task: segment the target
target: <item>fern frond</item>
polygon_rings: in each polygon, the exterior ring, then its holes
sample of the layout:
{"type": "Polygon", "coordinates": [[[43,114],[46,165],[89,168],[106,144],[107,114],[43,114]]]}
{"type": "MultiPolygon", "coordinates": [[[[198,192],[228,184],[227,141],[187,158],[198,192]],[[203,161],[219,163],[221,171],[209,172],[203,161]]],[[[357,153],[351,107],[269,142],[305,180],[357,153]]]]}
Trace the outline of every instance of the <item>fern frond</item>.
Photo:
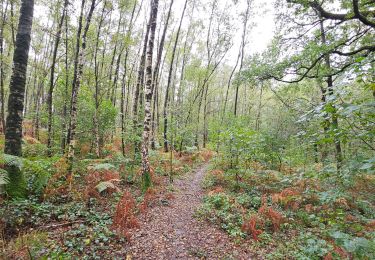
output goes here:
{"type": "Polygon", "coordinates": [[[1,158],[0,157],[0,161],[4,166],[9,167],[16,167],[20,169],[23,167],[23,159],[20,157],[12,155],[7,154],[3,154],[1,158]]]}
{"type": "Polygon", "coordinates": [[[3,169],[0,169],[0,186],[5,185],[7,185],[9,183],[9,179],[7,171],[3,169]]]}

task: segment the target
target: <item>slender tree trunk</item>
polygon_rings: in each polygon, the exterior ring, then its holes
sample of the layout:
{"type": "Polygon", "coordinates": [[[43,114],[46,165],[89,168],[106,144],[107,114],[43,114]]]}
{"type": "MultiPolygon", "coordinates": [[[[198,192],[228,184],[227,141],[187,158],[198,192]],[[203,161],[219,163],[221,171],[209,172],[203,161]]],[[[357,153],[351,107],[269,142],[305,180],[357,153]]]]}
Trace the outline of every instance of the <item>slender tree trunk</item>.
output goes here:
{"type": "MultiPolygon", "coordinates": [[[[244,20],[242,37],[241,46],[241,56],[240,63],[239,72],[241,72],[243,65],[244,54],[244,50],[246,45],[246,41],[247,27],[248,20],[250,9],[250,7],[252,0],[247,0],[247,8],[245,14],[244,20]]],[[[234,116],[237,116],[238,112],[238,103],[239,87],[239,83],[237,83],[236,86],[235,92],[234,111],[234,116]]]]}
{"type": "MultiPolygon", "coordinates": [[[[117,52],[118,42],[116,39],[112,55],[111,62],[109,68],[109,80],[110,86],[107,93],[108,94],[108,98],[112,98],[111,97],[110,93],[112,92],[111,87],[113,71],[113,67],[115,62],[117,52]]],[[[122,18],[122,12],[120,12],[120,16],[117,28],[116,34],[118,35],[120,30],[120,26],[122,18]]]]}
{"type": "Polygon", "coordinates": [[[69,134],[68,143],[68,152],[67,157],[69,165],[68,174],[70,175],[67,177],[71,178],[72,171],[73,169],[74,151],[76,143],[75,137],[75,133],[77,120],[77,102],[78,94],[80,86],[84,63],[84,52],[86,48],[87,32],[88,32],[95,5],[96,0],[92,0],[91,5],[86,21],[86,23],[82,37],[82,47],[80,51],[80,38],[82,27],[83,13],[85,2],[85,0],[82,0],[80,17],[77,35],[76,53],[75,62],[74,75],[72,87],[71,105],[70,116],[69,134]]]}
{"type": "Polygon", "coordinates": [[[138,108],[141,89],[144,83],[144,74],[146,57],[147,47],[152,17],[150,15],[150,19],[146,26],[146,30],[143,48],[138,71],[138,76],[135,90],[134,94],[133,109],[133,128],[135,136],[134,149],[134,157],[136,157],[139,152],[140,144],[141,143],[137,140],[139,135],[139,127],[140,129],[139,120],[139,108],[138,108]]]}
{"type": "Polygon", "coordinates": [[[197,119],[197,125],[195,139],[195,145],[198,149],[199,151],[199,137],[200,121],[200,117],[202,104],[204,95],[207,83],[206,85],[203,86],[203,91],[201,93],[198,106],[197,119]]]}
{"type": "Polygon", "coordinates": [[[180,32],[182,23],[187,5],[188,0],[186,0],[184,6],[180,20],[179,26],[177,31],[176,38],[174,43],[174,47],[173,47],[171,60],[170,65],[168,78],[165,96],[163,110],[164,128],[163,132],[164,144],[164,152],[168,152],[168,140],[167,136],[168,128],[168,123],[167,110],[169,99],[169,94],[172,77],[174,61],[176,51],[180,32]]]}
{"type": "Polygon", "coordinates": [[[149,141],[150,128],[151,124],[151,113],[152,89],[152,60],[154,43],[156,26],[157,19],[158,5],[158,0],[153,0],[152,4],[151,13],[152,13],[150,23],[150,36],[148,45],[147,58],[146,78],[145,95],[145,111],[143,135],[142,150],[142,164],[143,182],[143,186],[145,190],[152,185],[149,157],[148,151],[149,141]]]}
{"type": "MultiPolygon", "coordinates": [[[[121,117],[121,147],[123,156],[125,156],[125,115],[126,111],[124,101],[125,103],[126,89],[126,80],[128,64],[129,51],[129,47],[127,43],[125,47],[124,69],[124,70],[121,87],[121,101],[120,105],[121,117]]],[[[133,27],[133,21],[136,8],[138,2],[134,2],[134,4],[129,24],[126,36],[127,36],[128,39],[131,35],[133,27]]],[[[129,72],[128,77],[130,77],[130,73],[129,72]]]]}
{"type": "Polygon", "coordinates": [[[155,143],[155,112],[157,103],[158,93],[158,80],[159,70],[161,62],[164,46],[165,41],[166,33],[168,26],[172,8],[174,0],[171,0],[168,11],[165,24],[163,30],[159,45],[157,59],[154,71],[153,73],[152,90],[154,94],[154,99],[152,113],[152,119],[151,140],[151,148],[154,149],[156,148],[155,143]]]}
{"type": "Polygon", "coordinates": [[[3,39],[4,34],[4,30],[8,6],[8,2],[7,0],[5,7],[5,9],[2,3],[1,6],[1,17],[0,38],[0,100],[1,104],[0,113],[0,131],[1,133],[5,133],[5,103],[4,82],[5,79],[4,74],[4,37],[3,39]]]}
{"type": "Polygon", "coordinates": [[[115,73],[113,82],[112,91],[111,100],[114,107],[116,106],[117,94],[117,86],[119,74],[120,64],[122,55],[125,48],[125,45],[121,44],[119,44],[123,46],[120,49],[120,51],[117,58],[116,63],[115,73]]]}
{"type": "Polygon", "coordinates": [[[206,145],[208,141],[208,125],[207,121],[208,116],[207,109],[208,104],[207,103],[207,99],[209,86],[207,83],[206,89],[204,95],[204,113],[203,111],[204,115],[203,121],[204,119],[203,125],[204,123],[203,136],[203,148],[206,148],[206,145]]]}
{"type": "MultiPolygon", "coordinates": [[[[329,129],[331,124],[329,119],[327,118],[325,118],[322,123],[325,138],[329,139],[329,129]]],[[[321,92],[321,100],[324,106],[328,105],[327,104],[326,98],[327,94],[327,89],[323,86],[322,85],[320,81],[319,84],[318,82],[321,92]]],[[[323,144],[321,155],[323,164],[324,164],[327,162],[328,152],[328,148],[326,144],[323,144]]]]}
{"type": "Polygon", "coordinates": [[[106,5],[106,0],[103,4],[103,6],[100,18],[96,39],[96,43],[94,56],[94,60],[95,82],[95,92],[94,96],[95,104],[95,109],[93,119],[94,127],[95,149],[95,153],[97,158],[99,158],[101,153],[100,148],[100,143],[99,122],[99,97],[100,93],[99,80],[99,66],[98,59],[99,43],[101,31],[102,26],[104,21],[104,17],[106,5]]]}
{"type": "MultiPolygon", "coordinates": [[[[41,76],[37,78],[39,79],[38,86],[37,94],[35,97],[35,105],[34,124],[35,128],[34,130],[34,134],[35,138],[39,140],[40,138],[39,134],[39,130],[41,125],[40,118],[40,114],[42,105],[44,102],[44,83],[48,75],[48,63],[50,55],[52,55],[52,50],[49,49],[54,45],[49,43],[53,43],[49,34],[45,34],[45,46],[48,46],[46,47],[41,59],[41,71],[35,75],[39,76],[40,73],[42,75],[41,76]]],[[[54,26],[54,21],[51,27],[52,29],[54,26]]],[[[34,72],[37,73],[37,71],[34,72]]]]}
{"type": "Polygon", "coordinates": [[[67,123],[67,117],[68,103],[67,105],[68,99],[68,88],[69,76],[68,55],[68,22],[67,9],[65,9],[65,83],[64,100],[62,120],[62,132],[61,137],[62,135],[61,142],[61,148],[64,155],[65,152],[67,131],[66,127],[67,123]]]}
{"type": "Polygon", "coordinates": [[[261,113],[262,105],[263,89],[263,83],[261,83],[260,88],[259,102],[257,114],[255,126],[255,130],[258,131],[260,130],[261,120],[261,113]]]}
{"type": "Polygon", "coordinates": [[[67,8],[68,0],[65,0],[59,24],[58,25],[55,43],[53,52],[50,77],[50,82],[48,96],[47,104],[48,106],[48,139],[47,144],[48,152],[48,156],[52,155],[51,147],[52,149],[52,132],[53,102],[53,96],[54,86],[55,82],[54,81],[55,67],[57,58],[57,54],[60,41],[61,37],[61,33],[65,17],[65,9],[67,8]]]}
{"type": "MultiPolygon", "coordinates": [[[[337,109],[332,100],[329,105],[332,107],[331,117],[332,123],[331,125],[333,132],[335,148],[335,155],[337,171],[339,174],[341,171],[342,164],[343,158],[341,144],[341,142],[338,136],[339,132],[339,127],[337,109]]],[[[333,82],[333,78],[332,76],[328,76],[326,80],[327,84],[327,94],[332,97],[334,95],[333,82]]],[[[322,42],[325,46],[326,42],[326,37],[323,22],[321,19],[320,23],[321,35],[322,42]]],[[[332,69],[331,68],[330,57],[328,53],[326,56],[325,54],[325,62],[328,70],[332,69]]]]}
{"type": "Polygon", "coordinates": [[[15,21],[14,16],[14,1],[12,0],[10,0],[10,4],[11,8],[10,7],[11,21],[10,25],[11,29],[11,36],[13,37],[11,37],[13,45],[14,47],[16,44],[15,30],[14,19],[15,21]]]}
{"type": "MultiPolygon", "coordinates": [[[[5,146],[4,153],[22,157],[22,119],[24,97],[26,78],[29,52],[31,37],[31,33],[33,18],[34,4],[34,0],[23,0],[21,5],[19,21],[14,53],[13,58],[13,69],[9,88],[10,90],[8,105],[8,114],[6,122],[5,141],[5,146]]],[[[8,171],[9,173],[10,182],[7,187],[8,195],[16,197],[21,197],[25,195],[25,187],[22,173],[17,167],[9,167],[8,171]]]]}

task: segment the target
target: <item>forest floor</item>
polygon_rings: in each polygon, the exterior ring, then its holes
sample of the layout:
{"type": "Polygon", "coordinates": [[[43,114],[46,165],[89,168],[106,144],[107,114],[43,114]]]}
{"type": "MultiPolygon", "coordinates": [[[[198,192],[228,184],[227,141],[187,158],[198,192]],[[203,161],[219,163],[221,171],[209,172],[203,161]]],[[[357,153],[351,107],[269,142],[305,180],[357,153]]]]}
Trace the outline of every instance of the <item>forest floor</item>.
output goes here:
{"type": "Polygon", "coordinates": [[[204,194],[201,184],[209,166],[205,164],[192,173],[175,180],[173,187],[173,196],[176,197],[163,205],[151,208],[140,219],[141,224],[139,229],[131,231],[130,247],[128,251],[128,257],[132,259],[240,259],[251,259],[251,253],[247,251],[245,247],[237,244],[229,238],[228,234],[208,222],[195,217],[195,212],[201,205],[204,194]]]}

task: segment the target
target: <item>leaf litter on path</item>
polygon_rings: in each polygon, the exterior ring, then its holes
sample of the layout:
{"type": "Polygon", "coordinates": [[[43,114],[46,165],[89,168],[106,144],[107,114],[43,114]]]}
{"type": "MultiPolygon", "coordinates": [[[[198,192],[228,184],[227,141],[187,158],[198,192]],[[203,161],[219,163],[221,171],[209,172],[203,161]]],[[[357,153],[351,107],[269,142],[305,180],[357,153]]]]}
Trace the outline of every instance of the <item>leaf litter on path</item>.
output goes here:
{"type": "Polygon", "coordinates": [[[252,255],[244,245],[236,245],[225,232],[217,228],[205,221],[194,218],[194,213],[200,206],[204,193],[201,187],[201,183],[209,165],[204,165],[188,177],[179,179],[174,182],[174,199],[165,204],[152,208],[139,219],[141,223],[140,228],[131,232],[130,246],[128,250],[127,259],[252,259],[252,255]]]}

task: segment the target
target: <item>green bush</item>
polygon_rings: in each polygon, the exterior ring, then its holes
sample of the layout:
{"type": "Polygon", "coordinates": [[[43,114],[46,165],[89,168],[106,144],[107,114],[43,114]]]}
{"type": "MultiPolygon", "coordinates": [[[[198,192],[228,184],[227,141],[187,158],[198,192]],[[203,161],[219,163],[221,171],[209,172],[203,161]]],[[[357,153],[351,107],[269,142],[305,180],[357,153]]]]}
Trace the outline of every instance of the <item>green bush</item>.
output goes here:
{"type": "Polygon", "coordinates": [[[28,158],[31,157],[42,157],[47,155],[48,150],[46,145],[41,143],[31,144],[25,143],[22,148],[23,156],[24,157],[28,158]]]}

